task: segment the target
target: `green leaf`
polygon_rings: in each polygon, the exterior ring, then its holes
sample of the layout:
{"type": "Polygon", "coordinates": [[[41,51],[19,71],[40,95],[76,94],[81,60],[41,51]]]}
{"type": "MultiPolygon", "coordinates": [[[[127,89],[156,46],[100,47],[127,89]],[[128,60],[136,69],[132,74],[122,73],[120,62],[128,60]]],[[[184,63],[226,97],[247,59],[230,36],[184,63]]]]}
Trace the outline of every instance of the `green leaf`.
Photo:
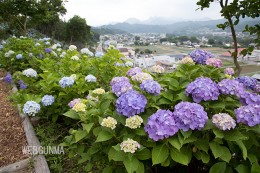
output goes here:
{"type": "Polygon", "coordinates": [[[231,158],[231,154],[228,148],[226,147],[224,148],[223,149],[223,153],[220,157],[221,159],[228,163],[229,162],[231,158]]]}
{"type": "Polygon", "coordinates": [[[226,163],[224,162],[217,162],[219,163],[215,163],[210,169],[210,172],[208,173],[224,173],[226,169],[226,163]]]}
{"type": "Polygon", "coordinates": [[[224,136],[224,135],[223,131],[222,131],[218,129],[214,129],[213,132],[215,134],[216,138],[223,138],[224,136]]]}
{"type": "Polygon", "coordinates": [[[192,133],[192,130],[186,131],[188,132],[185,132],[181,130],[181,132],[182,136],[183,134],[184,140],[190,137],[192,133]]]}
{"type": "Polygon", "coordinates": [[[254,163],[251,168],[251,173],[260,173],[260,167],[258,163],[254,163]]]}
{"type": "Polygon", "coordinates": [[[247,150],[243,142],[241,141],[236,141],[237,145],[239,146],[242,151],[243,157],[245,161],[247,157],[247,150]]]}
{"type": "Polygon", "coordinates": [[[170,138],[169,137],[168,141],[170,144],[178,150],[180,151],[181,145],[178,138],[174,137],[170,138]]]}
{"type": "Polygon", "coordinates": [[[155,146],[152,150],[152,161],[153,165],[161,163],[165,161],[169,155],[169,150],[166,145],[163,144],[155,146]]]}
{"type": "Polygon", "coordinates": [[[251,164],[257,163],[258,161],[257,157],[256,156],[256,155],[249,153],[248,156],[248,158],[251,164]]]}
{"type": "Polygon", "coordinates": [[[210,147],[210,149],[211,149],[214,156],[216,158],[221,157],[219,156],[223,155],[223,152],[227,150],[224,149],[227,147],[222,146],[217,143],[213,141],[209,143],[210,147]]]}
{"type": "Polygon", "coordinates": [[[209,105],[210,108],[217,109],[223,109],[221,110],[225,109],[225,103],[223,102],[215,102],[217,103],[213,103],[209,105]]]}
{"type": "Polygon", "coordinates": [[[83,123],[81,124],[83,128],[83,129],[87,131],[89,133],[94,124],[95,123],[89,123],[87,124],[83,123]]]}
{"type": "Polygon", "coordinates": [[[73,110],[69,110],[69,111],[63,114],[64,115],[73,119],[80,120],[80,118],[77,112],[73,110]]]}
{"type": "Polygon", "coordinates": [[[97,140],[94,142],[101,142],[106,141],[112,138],[114,136],[112,134],[108,132],[103,130],[104,131],[100,131],[98,135],[97,140]]]}
{"type": "Polygon", "coordinates": [[[75,141],[77,142],[81,140],[82,139],[87,136],[87,133],[85,131],[81,130],[77,130],[75,133],[75,141]]]}
{"type": "Polygon", "coordinates": [[[201,158],[202,162],[206,164],[207,163],[210,161],[210,157],[207,153],[203,152],[201,152],[201,158]]]}
{"type": "Polygon", "coordinates": [[[119,150],[120,151],[116,151],[113,147],[111,147],[108,153],[109,162],[110,160],[119,161],[123,161],[126,155],[123,151],[119,150]]]}
{"type": "Polygon", "coordinates": [[[187,147],[183,147],[179,152],[177,149],[173,148],[171,150],[171,158],[178,163],[185,165],[188,165],[190,162],[192,156],[192,152],[190,148],[187,147]]]}
{"type": "Polygon", "coordinates": [[[232,130],[230,131],[226,131],[225,134],[224,139],[228,140],[229,141],[234,141],[247,140],[248,138],[242,134],[239,130],[232,130]]]}
{"type": "Polygon", "coordinates": [[[203,139],[201,139],[194,142],[194,143],[196,147],[200,150],[202,150],[206,152],[207,153],[208,153],[209,145],[208,146],[208,141],[203,139]]]}
{"type": "Polygon", "coordinates": [[[137,167],[136,173],[145,173],[144,164],[141,162],[139,162],[138,169],[137,167]]]}
{"type": "Polygon", "coordinates": [[[171,101],[173,101],[173,93],[172,92],[168,90],[167,92],[164,92],[160,95],[167,99],[171,101]]]}
{"type": "Polygon", "coordinates": [[[109,166],[108,166],[104,169],[103,169],[102,173],[113,173],[113,167],[109,166]]]}
{"type": "Polygon", "coordinates": [[[125,157],[125,158],[123,162],[124,165],[128,173],[132,173],[138,169],[139,162],[135,157],[131,157],[131,160],[129,157],[125,157]]]}
{"type": "Polygon", "coordinates": [[[249,168],[245,165],[241,164],[237,166],[236,166],[235,170],[239,173],[249,173],[249,168]]]}
{"type": "Polygon", "coordinates": [[[111,100],[105,100],[105,101],[101,103],[100,108],[101,111],[102,109],[102,112],[105,112],[109,107],[111,103],[111,100]]]}
{"type": "Polygon", "coordinates": [[[151,158],[151,153],[149,149],[145,148],[141,150],[140,150],[135,153],[135,156],[140,160],[146,160],[151,158]]]}

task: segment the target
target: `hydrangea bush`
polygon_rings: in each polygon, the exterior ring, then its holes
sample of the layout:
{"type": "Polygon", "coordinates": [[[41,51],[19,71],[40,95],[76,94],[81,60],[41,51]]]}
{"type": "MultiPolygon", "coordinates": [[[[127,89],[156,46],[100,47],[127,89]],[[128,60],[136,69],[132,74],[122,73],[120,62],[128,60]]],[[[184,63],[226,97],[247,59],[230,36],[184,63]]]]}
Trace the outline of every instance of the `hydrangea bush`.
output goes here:
{"type": "Polygon", "coordinates": [[[12,98],[15,102],[21,104],[23,112],[27,115],[36,116],[62,124],[70,129],[62,144],[67,150],[68,157],[76,157],[79,164],[83,163],[85,172],[101,172],[105,173],[120,172],[176,172],[217,172],[243,172],[247,170],[253,172],[260,170],[259,161],[260,157],[259,136],[260,131],[259,104],[259,94],[255,92],[254,82],[244,79],[226,79],[225,73],[232,76],[232,72],[219,68],[220,62],[214,59],[211,53],[201,50],[196,50],[190,53],[190,58],[186,58],[173,73],[163,73],[162,67],[154,67],[151,74],[137,67],[130,68],[121,61],[119,52],[115,50],[109,50],[106,54],[92,53],[86,48],[78,52],[76,46],[71,45],[67,50],[63,49],[59,50],[48,38],[34,41],[29,39],[21,44],[20,40],[11,39],[1,49],[0,60],[4,67],[11,74],[6,77],[21,87],[12,98]],[[31,68],[36,72],[30,71],[26,75],[22,72],[31,68]],[[76,61],[70,58],[77,55],[76,61]],[[124,64],[119,66],[114,64],[124,64]]]}

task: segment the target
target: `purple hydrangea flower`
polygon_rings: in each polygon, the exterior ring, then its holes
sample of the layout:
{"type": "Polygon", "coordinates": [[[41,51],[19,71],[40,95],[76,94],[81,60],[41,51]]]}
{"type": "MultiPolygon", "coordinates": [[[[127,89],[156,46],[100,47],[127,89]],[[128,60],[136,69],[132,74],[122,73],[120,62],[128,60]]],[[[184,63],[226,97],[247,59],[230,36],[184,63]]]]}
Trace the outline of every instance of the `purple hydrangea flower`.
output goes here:
{"type": "Polygon", "coordinates": [[[254,89],[254,92],[259,93],[260,93],[260,84],[257,84],[254,89]]]}
{"type": "Polygon", "coordinates": [[[24,82],[23,80],[19,80],[18,82],[20,90],[21,89],[26,89],[27,87],[27,86],[24,82]]]}
{"type": "Polygon", "coordinates": [[[174,109],[174,114],[177,118],[179,124],[179,128],[183,130],[183,131],[187,131],[190,129],[194,130],[196,129],[201,130],[204,126],[206,123],[208,119],[207,114],[202,106],[196,103],[184,102],[180,102],[182,103],[177,104],[174,109]]]}
{"type": "Polygon", "coordinates": [[[131,90],[123,94],[117,99],[116,104],[116,108],[118,113],[127,117],[133,116],[142,112],[144,112],[144,109],[147,103],[147,100],[144,95],[138,94],[135,90],[131,90]]]}
{"type": "Polygon", "coordinates": [[[133,76],[139,73],[142,73],[142,69],[139,67],[136,67],[132,68],[127,71],[127,75],[129,76],[133,76]]]}
{"type": "Polygon", "coordinates": [[[147,80],[143,81],[140,85],[140,88],[145,91],[151,94],[158,95],[159,95],[162,88],[161,87],[159,83],[155,81],[151,80],[147,80]]]}
{"type": "Polygon", "coordinates": [[[40,58],[44,57],[43,56],[40,52],[39,57],[40,58]]]}
{"type": "Polygon", "coordinates": [[[111,86],[115,84],[121,83],[124,82],[122,83],[126,82],[129,82],[130,84],[130,81],[127,77],[123,76],[121,77],[115,77],[111,80],[110,84],[111,86]]]}
{"type": "Polygon", "coordinates": [[[202,100],[206,101],[211,100],[218,100],[219,92],[217,84],[210,79],[211,78],[203,77],[198,77],[200,78],[196,78],[196,80],[187,85],[186,90],[185,89],[187,97],[190,93],[191,94],[194,101],[198,103],[202,101],[202,100]]]}
{"type": "Polygon", "coordinates": [[[6,73],[8,74],[3,78],[4,82],[11,84],[12,82],[12,75],[10,73],[6,73]]]}
{"type": "Polygon", "coordinates": [[[257,81],[255,78],[248,76],[242,76],[235,79],[236,80],[244,85],[245,88],[249,89],[254,90],[254,89],[258,82],[257,81]]]}
{"type": "Polygon", "coordinates": [[[45,52],[47,53],[51,53],[52,51],[53,50],[49,48],[45,48],[45,52]]]}
{"type": "Polygon", "coordinates": [[[114,77],[111,81],[110,83],[112,87],[112,92],[118,96],[118,97],[127,92],[128,92],[128,91],[133,89],[132,85],[130,83],[129,79],[125,77],[114,77]]]}
{"type": "Polygon", "coordinates": [[[232,68],[226,68],[224,71],[224,73],[232,76],[234,73],[234,69],[232,68]]]}
{"type": "Polygon", "coordinates": [[[242,84],[235,80],[229,79],[224,79],[218,83],[218,87],[221,94],[228,95],[234,95],[240,98],[246,91],[246,90],[242,84]]]}
{"type": "Polygon", "coordinates": [[[218,68],[220,68],[222,66],[222,62],[221,59],[215,58],[208,58],[206,61],[206,65],[212,66],[218,68]]]}
{"type": "Polygon", "coordinates": [[[243,106],[236,109],[235,110],[236,118],[238,123],[241,122],[241,123],[252,127],[258,124],[260,124],[260,106],[258,105],[249,105],[247,106],[243,106]]]}
{"type": "Polygon", "coordinates": [[[199,49],[198,50],[194,50],[190,53],[190,57],[192,58],[195,63],[200,64],[206,64],[206,60],[209,58],[213,58],[213,55],[209,52],[199,49]]]}
{"type": "Polygon", "coordinates": [[[172,136],[179,131],[179,129],[176,117],[174,115],[171,111],[167,110],[158,110],[158,111],[150,116],[147,123],[144,128],[147,133],[148,133],[149,137],[155,141],[161,140],[168,137],[172,136]]]}
{"type": "Polygon", "coordinates": [[[81,99],[79,98],[75,99],[74,99],[68,103],[68,106],[71,108],[73,108],[76,104],[81,102],[81,99]]]}
{"type": "Polygon", "coordinates": [[[241,95],[240,100],[241,104],[244,105],[260,105],[260,95],[259,95],[255,93],[253,93],[246,91],[247,92],[243,92],[245,93],[241,95]]]}
{"type": "Polygon", "coordinates": [[[74,83],[74,79],[71,77],[64,77],[59,81],[59,85],[63,88],[67,87],[71,87],[74,83]]]}
{"type": "Polygon", "coordinates": [[[48,106],[53,104],[54,102],[54,97],[51,95],[44,95],[41,101],[41,102],[43,105],[44,106],[48,106]]]}

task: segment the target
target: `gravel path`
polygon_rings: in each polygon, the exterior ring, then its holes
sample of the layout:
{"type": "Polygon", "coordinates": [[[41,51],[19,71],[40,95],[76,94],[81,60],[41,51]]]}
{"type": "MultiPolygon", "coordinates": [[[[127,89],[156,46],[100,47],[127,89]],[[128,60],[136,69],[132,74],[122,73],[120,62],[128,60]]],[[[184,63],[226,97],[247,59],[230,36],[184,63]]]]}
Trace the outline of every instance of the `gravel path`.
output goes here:
{"type": "MultiPolygon", "coordinates": [[[[22,147],[27,145],[25,134],[24,135],[24,130],[22,124],[22,120],[18,115],[17,109],[16,108],[8,99],[9,94],[11,93],[11,87],[7,84],[0,80],[0,167],[8,165],[15,162],[16,162],[29,157],[22,153],[22,147]]],[[[0,78],[4,76],[5,74],[4,72],[0,70],[0,78]]]]}

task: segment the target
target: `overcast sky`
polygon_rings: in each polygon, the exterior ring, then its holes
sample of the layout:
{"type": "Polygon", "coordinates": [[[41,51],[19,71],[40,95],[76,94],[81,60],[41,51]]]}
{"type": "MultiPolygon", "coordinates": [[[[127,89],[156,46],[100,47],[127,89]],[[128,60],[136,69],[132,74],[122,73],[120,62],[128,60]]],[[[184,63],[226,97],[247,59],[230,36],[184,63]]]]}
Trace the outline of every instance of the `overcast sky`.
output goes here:
{"type": "Polygon", "coordinates": [[[67,20],[75,15],[79,15],[81,17],[86,19],[88,25],[97,26],[115,22],[122,22],[130,18],[136,18],[142,20],[148,19],[150,17],[161,17],[172,18],[170,17],[185,19],[190,19],[194,20],[203,18],[220,19],[221,17],[219,11],[220,11],[219,4],[213,2],[209,9],[199,10],[195,11],[198,7],[196,4],[197,0],[69,0],[65,5],[67,10],[67,14],[63,17],[67,20]]]}

